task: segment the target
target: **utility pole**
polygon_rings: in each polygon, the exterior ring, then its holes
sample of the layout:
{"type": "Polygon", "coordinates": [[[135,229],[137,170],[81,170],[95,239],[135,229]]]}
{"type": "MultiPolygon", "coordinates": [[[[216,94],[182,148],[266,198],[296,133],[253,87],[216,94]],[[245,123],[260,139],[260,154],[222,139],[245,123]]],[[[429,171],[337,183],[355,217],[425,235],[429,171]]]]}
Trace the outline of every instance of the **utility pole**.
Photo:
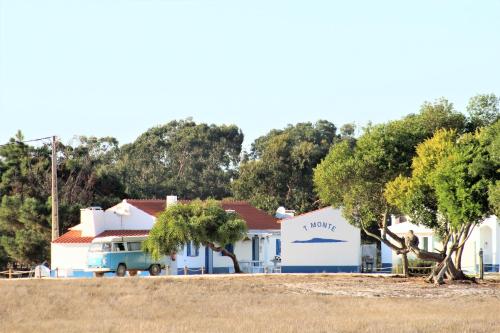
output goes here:
{"type": "Polygon", "coordinates": [[[58,200],[57,177],[57,140],[56,136],[52,136],[52,164],[51,168],[52,178],[51,196],[52,202],[52,242],[59,237],[59,229],[58,206],[58,200]]]}

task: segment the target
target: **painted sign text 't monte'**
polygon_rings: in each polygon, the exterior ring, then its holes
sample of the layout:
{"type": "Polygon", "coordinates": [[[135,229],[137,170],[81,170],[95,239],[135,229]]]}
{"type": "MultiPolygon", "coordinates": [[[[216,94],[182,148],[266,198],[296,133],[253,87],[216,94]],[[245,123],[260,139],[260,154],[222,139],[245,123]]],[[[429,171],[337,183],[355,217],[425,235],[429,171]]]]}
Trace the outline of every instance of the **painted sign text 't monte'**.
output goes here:
{"type": "Polygon", "coordinates": [[[311,222],[303,226],[303,229],[306,231],[311,230],[309,229],[320,228],[325,229],[334,232],[336,228],[336,226],[331,223],[324,222],[320,221],[316,222],[311,222]]]}

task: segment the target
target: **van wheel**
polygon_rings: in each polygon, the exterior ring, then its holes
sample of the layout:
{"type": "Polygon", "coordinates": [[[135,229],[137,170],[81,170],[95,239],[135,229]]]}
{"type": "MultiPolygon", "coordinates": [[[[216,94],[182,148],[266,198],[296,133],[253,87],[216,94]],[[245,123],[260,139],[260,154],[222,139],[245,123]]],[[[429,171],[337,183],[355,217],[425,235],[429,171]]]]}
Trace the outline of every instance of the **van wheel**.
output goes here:
{"type": "Polygon", "coordinates": [[[116,271],[116,275],[119,277],[124,277],[126,273],[126,268],[125,264],[119,264],[116,271]]]}
{"type": "Polygon", "coordinates": [[[151,276],[156,276],[160,274],[161,270],[161,269],[160,265],[154,264],[155,265],[151,265],[149,269],[149,272],[151,276]]]}
{"type": "Polygon", "coordinates": [[[94,272],[94,277],[96,277],[100,278],[104,276],[104,272],[94,272]]]}

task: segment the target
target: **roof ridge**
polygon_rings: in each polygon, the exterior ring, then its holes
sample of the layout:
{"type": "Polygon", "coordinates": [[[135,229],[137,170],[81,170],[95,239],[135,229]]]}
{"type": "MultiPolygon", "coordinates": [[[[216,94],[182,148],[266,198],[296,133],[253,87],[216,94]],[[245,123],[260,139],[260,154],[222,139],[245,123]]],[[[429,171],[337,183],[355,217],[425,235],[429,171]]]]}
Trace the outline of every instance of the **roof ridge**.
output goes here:
{"type": "Polygon", "coordinates": [[[294,219],[300,217],[311,214],[315,212],[329,208],[336,209],[331,206],[326,206],[308,212],[302,213],[298,215],[287,217],[282,219],[278,219],[281,221],[294,219]]]}

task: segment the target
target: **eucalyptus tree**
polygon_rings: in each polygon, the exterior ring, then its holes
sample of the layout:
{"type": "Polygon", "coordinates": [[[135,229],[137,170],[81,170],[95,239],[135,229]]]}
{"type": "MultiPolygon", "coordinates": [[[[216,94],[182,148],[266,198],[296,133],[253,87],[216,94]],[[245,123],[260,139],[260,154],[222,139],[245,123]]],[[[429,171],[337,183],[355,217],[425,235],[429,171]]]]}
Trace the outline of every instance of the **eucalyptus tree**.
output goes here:
{"type": "MultiPolygon", "coordinates": [[[[335,125],[325,120],[321,120],[314,123],[300,123],[293,126],[291,125],[282,130],[274,129],[264,136],[257,138],[252,145],[250,153],[246,155],[239,167],[239,177],[232,184],[233,195],[238,199],[248,200],[254,205],[273,214],[278,206],[284,206],[294,209],[299,212],[305,212],[319,207],[318,199],[314,192],[312,179],[313,169],[327,154],[330,146],[340,138],[335,125]]],[[[347,128],[346,133],[352,133],[347,128]]]]}
{"type": "Polygon", "coordinates": [[[500,107],[499,109],[500,99],[494,94],[481,94],[471,97],[466,108],[467,114],[468,112],[470,122],[469,126],[471,130],[475,130],[476,128],[488,126],[494,123],[499,119],[500,115],[500,107]]]}
{"type": "Polygon", "coordinates": [[[231,179],[235,177],[235,169],[239,159],[243,137],[241,130],[236,125],[218,125],[198,124],[190,119],[173,121],[163,125],[151,128],[141,135],[132,143],[123,146],[116,167],[129,195],[140,198],[163,197],[173,193],[184,198],[192,199],[213,197],[219,199],[232,195],[229,190],[231,179]]]}
{"type": "Polygon", "coordinates": [[[164,255],[172,255],[180,251],[184,245],[192,242],[197,246],[202,245],[207,247],[216,252],[220,252],[231,259],[234,267],[235,273],[241,273],[241,271],[236,255],[227,249],[227,245],[235,243],[245,237],[247,229],[245,221],[240,218],[234,213],[230,212],[226,212],[218,201],[212,200],[202,201],[196,200],[186,204],[177,204],[169,207],[159,215],[149,235],[143,246],[145,251],[150,252],[153,258],[158,259],[164,255]]]}

